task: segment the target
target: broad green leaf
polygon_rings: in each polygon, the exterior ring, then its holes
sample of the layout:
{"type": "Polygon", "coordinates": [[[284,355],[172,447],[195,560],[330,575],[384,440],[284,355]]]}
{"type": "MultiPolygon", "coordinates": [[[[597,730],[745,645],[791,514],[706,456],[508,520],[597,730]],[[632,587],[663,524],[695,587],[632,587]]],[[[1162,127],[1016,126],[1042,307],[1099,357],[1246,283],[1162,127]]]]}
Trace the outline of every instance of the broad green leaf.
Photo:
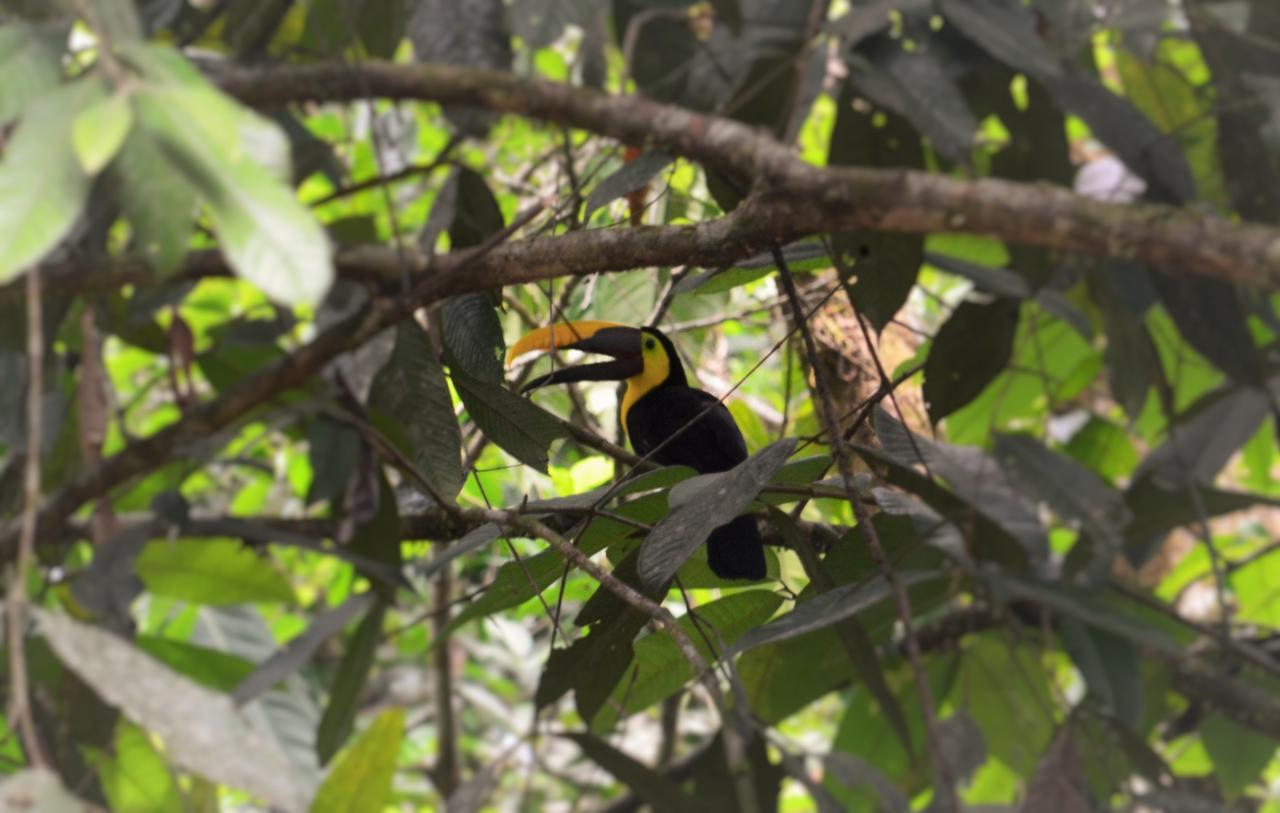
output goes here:
{"type": "Polygon", "coordinates": [[[452,500],[465,482],[461,465],[461,435],[445,375],[425,331],[412,320],[406,320],[397,327],[395,347],[387,363],[375,378],[370,394],[370,407],[381,411],[395,421],[407,446],[403,450],[419,471],[431,484],[441,499],[452,500]]]}
{"type": "Polygon", "coordinates": [[[147,734],[136,726],[122,721],[116,727],[114,743],[114,759],[106,759],[98,765],[103,788],[114,813],[184,813],[182,795],[165,759],[151,742],[147,734]]]}
{"type": "Polygon", "coordinates": [[[336,498],[342,495],[358,466],[363,445],[359,432],[348,423],[325,415],[319,415],[311,423],[307,431],[308,451],[312,473],[312,478],[305,499],[307,505],[336,498]]]}
{"type": "Polygon", "coordinates": [[[93,77],[82,79],[53,91],[30,105],[9,142],[0,165],[0,284],[45,256],[66,235],[78,218],[87,200],[90,179],[81,166],[72,147],[72,123],[79,112],[105,96],[103,81],[93,77]]]}
{"type": "Polygon", "coordinates": [[[93,104],[78,115],[73,124],[72,137],[74,150],[86,174],[95,175],[107,166],[121,149],[133,125],[133,113],[128,97],[120,93],[116,93],[93,104]]]}
{"type": "Polygon", "coordinates": [[[673,510],[651,531],[640,552],[638,571],[642,582],[651,589],[666,585],[697,547],[702,544],[713,530],[740,515],[782,467],[798,445],[796,439],[783,439],[757,453],[728,471],[707,476],[695,499],[691,499],[673,510]]]}
{"type": "Polygon", "coordinates": [[[316,304],[329,289],[334,275],[328,241],[321,226],[282,181],[289,171],[287,140],[277,126],[243,109],[212,86],[171,50],[143,44],[127,49],[124,55],[152,81],[135,94],[135,109],[140,127],[157,139],[169,159],[206,202],[225,257],[237,274],[251,281],[270,297],[286,304],[316,304]]]}
{"type": "Polygon", "coordinates": [[[1011,357],[1019,320],[1019,306],[1015,300],[998,299],[988,304],[962,303],[938,331],[934,338],[925,364],[923,392],[931,420],[934,424],[974,400],[1006,367],[1011,357]]]}
{"type": "Polygon", "coordinates": [[[475,378],[460,367],[451,363],[452,381],[470,417],[489,440],[520,461],[541,471],[547,471],[549,444],[564,433],[558,421],[540,408],[501,385],[475,378]]]}
{"type": "Polygon", "coordinates": [[[290,583],[274,566],[272,562],[247,547],[240,540],[224,539],[161,541],[150,542],[137,559],[136,570],[149,592],[200,604],[227,605],[251,602],[294,602],[294,594],[290,583]]]}
{"type": "Polygon", "coordinates": [[[588,222],[595,211],[621,197],[642,188],[673,162],[674,158],[668,154],[657,152],[645,152],[600,181],[588,196],[582,218],[588,222]]]}
{"type": "Polygon", "coordinates": [[[54,653],[107,703],[117,708],[131,721],[159,736],[165,744],[167,758],[174,766],[249,792],[273,806],[290,811],[303,808],[310,792],[278,744],[252,722],[229,698],[186,679],[141,652],[129,642],[107,631],[32,607],[38,625],[54,653]]]}
{"type": "Polygon", "coordinates": [[[132,248],[161,273],[171,272],[180,265],[186,253],[194,227],[199,200],[196,190],[162,149],[155,135],[142,127],[135,126],[131,130],[109,170],[117,178],[121,205],[132,231],[133,243],[132,248]]]}
{"type": "MultiPolygon", "coordinates": [[[[892,592],[881,576],[865,583],[851,583],[834,588],[797,605],[795,609],[770,623],[752,630],[744,635],[729,651],[732,655],[762,646],[783,641],[829,627],[890,597],[892,592]]],[[[919,583],[930,577],[926,574],[899,574],[899,578],[904,588],[919,583]]]]}
{"type": "Polygon", "coordinates": [[[345,752],[340,755],[318,792],[311,808],[311,813],[345,813],[349,811],[381,811],[390,799],[399,752],[405,733],[404,711],[398,707],[382,712],[345,752]]]}
{"type": "Polygon", "coordinates": [[[501,325],[489,295],[485,293],[474,293],[448,298],[442,306],[442,336],[451,368],[459,366],[470,376],[488,383],[501,384],[504,377],[505,344],[501,325]]]}
{"type": "Polygon", "coordinates": [[[1122,495],[1104,482],[1094,472],[1054,452],[1029,435],[997,435],[994,453],[1009,474],[1011,480],[1031,496],[1044,502],[1064,519],[1078,525],[1100,548],[1097,566],[1104,571],[1109,567],[1111,560],[1123,547],[1125,526],[1131,518],[1122,495]]]}
{"type": "Polygon", "coordinates": [[[1219,713],[1210,714],[1201,726],[1201,739],[1214,764],[1217,777],[1229,799],[1236,797],[1249,785],[1265,781],[1263,772],[1278,751],[1275,740],[1239,724],[1219,713]]]}
{"type": "Polygon", "coordinates": [[[1086,681],[1090,693],[1118,719],[1135,730],[1142,720],[1144,707],[1144,693],[1137,654],[1131,642],[1068,618],[1061,621],[1060,632],[1067,650],[1086,681]]]}
{"type": "MultiPolygon", "coordinates": [[[[676,692],[694,677],[693,669],[670,636],[662,631],[644,636],[635,642],[633,660],[627,676],[614,690],[611,698],[591,722],[591,729],[598,734],[610,730],[618,719],[650,707],[676,692]]],[[[782,605],[782,597],[774,593],[760,590],[751,590],[728,596],[695,608],[692,619],[688,614],[679,620],[679,625],[690,637],[704,658],[712,659],[713,649],[706,646],[709,637],[716,653],[734,645],[741,635],[765,622],[782,605]]]]}
{"type": "Polygon", "coordinates": [[[322,764],[328,763],[343,745],[353,728],[361,694],[373,664],[377,646],[382,634],[382,624],[386,609],[386,603],[378,602],[363,619],[351,638],[330,690],[329,701],[319,725],[315,743],[316,752],[322,764]]]}
{"type": "Polygon", "coordinates": [[[962,655],[956,690],[964,708],[980,727],[989,752],[1021,775],[1028,775],[1052,736],[1056,723],[1053,716],[1054,704],[1047,675],[1033,647],[1015,645],[996,636],[986,635],[969,642],[962,655]]]}
{"type": "Polygon", "coordinates": [[[0,126],[6,125],[24,113],[29,104],[45,97],[59,82],[62,76],[61,57],[68,32],[62,24],[32,25],[19,21],[0,28],[0,126]]]}
{"type": "Polygon", "coordinates": [[[255,669],[254,664],[236,655],[178,640],[151,635],[140,635],[136,641],[137,647],[177,672],[214,690],[226,693],[231,691],[255,669]]]}

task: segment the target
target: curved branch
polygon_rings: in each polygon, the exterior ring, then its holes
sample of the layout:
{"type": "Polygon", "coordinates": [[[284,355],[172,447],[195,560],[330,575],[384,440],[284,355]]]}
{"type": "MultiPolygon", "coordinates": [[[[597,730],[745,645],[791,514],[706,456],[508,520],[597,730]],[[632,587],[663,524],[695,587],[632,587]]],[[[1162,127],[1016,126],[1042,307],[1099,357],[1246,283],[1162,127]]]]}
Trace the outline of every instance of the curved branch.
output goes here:
{"type": "Polygon", "coordinates": [[[634,144],[665,150],[720,170],[745,175],[771,191],[773,207],[751,219],[775,238],[793,238],[822,231],[864,229],[918,233],[957,231],[989,235],[1012,243],[1130,259],[1177,273],[1196,273],[1243,285],[1280,288],[1280,230],[1163,206],[1104,204],[1055,187],[987,179],[972,181],[914,171],[855,168],[818,168],[802,162],[787,146],[744,124],[630,96],[614,96],[562,84],[522,79],[511,74],[438,65],[401,65],[371,62],[360,65],[319,64],[231,70],[220,76],[221,87],[247,103],[266,107],[307,101],[342,102],[371,97],[468,105],[569,125],[634,144]]]}

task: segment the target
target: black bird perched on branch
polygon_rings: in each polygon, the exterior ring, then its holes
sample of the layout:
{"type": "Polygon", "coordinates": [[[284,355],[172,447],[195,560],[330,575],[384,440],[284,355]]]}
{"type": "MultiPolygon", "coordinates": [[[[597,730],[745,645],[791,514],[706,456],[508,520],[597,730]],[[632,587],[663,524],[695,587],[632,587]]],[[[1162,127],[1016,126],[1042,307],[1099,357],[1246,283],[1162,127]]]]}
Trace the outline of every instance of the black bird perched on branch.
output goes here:
{"type": "MultiPolygon", "coordinates": [[[[603,321],[573,321],[535,330],[519,340],[508,352],[508,363],[527,352],[571,349],[610,356],[615,360],[561,368],[527,383],[525,391],[551,384],[585,381],[625,381],[627,386],[618,412],[634,451],[662,465],[685,465],[700,473],[723,472],[748,458],[745,440],[727,408],[708,392],[690,386],[673,343],[664,333],[652,327],[636,328],[603,321]]],[[[762,542],[753,517],[743,515],[714,530],[707,541],[708,562],[712,571],[721,578],[760,580],[767,574],[762,542]]]]}

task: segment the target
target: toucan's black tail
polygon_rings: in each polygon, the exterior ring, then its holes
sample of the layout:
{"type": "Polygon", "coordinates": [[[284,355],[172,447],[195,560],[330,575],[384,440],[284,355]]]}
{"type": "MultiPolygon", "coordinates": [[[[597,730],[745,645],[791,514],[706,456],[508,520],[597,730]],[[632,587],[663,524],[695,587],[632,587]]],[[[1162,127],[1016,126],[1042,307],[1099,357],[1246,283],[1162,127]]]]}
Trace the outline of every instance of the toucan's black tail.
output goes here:
{"type": "Polygon", "coordinates": [[[743,515],[716,529],[711,534],[707,543],[708,562],[711,570],[720,578],[758,580],[766,577],[766,561],[762,542],[754,517],[743,515]]]}

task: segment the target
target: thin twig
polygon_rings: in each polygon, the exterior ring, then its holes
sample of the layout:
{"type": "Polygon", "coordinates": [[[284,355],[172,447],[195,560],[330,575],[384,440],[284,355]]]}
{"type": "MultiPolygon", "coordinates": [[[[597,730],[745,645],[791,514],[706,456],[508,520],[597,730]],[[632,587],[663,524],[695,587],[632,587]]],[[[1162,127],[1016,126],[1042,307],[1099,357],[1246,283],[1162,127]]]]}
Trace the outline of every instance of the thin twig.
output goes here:
{"type": "Polygon", "coordinates": [[[49,761],[41,746],[31,713],[28,676],[25,657],[25,622],[27,578],[32,567],[41,491],[41,464],[43,429],[43,327],[39,272],[35,265],[27,273],[27,298],[26,303],[28,384],[26,404],[27,438],[24,477],[24,504],[17,560],[10,576],[7,592],[6,609],[10,680],[8,719],[17,727],[30,764],[37,767],[47,766],[49,761]]]}
{"type": "Polygon", "coordinates": [[[899,618],[902,624],[909,662],[914,676],[935,773],[938,794],[954,813],[961,810],[952,772],[948,764],[938,735],[936,704],[924,669],[921,649],[915,634],[909,597],[905,588],[894,572],[866,506],[854,486],[854,471],[837,419],[837,412],[834,400],[822,369],[817,360],[817,347],[807,323],[807,318],[787,262],[779,248],[774,248],[773,254],[785,292],[791,304],[793,318],[801,335],[821,402],[819,407],[831,441],[831,449],[841,473],[845,490],[858,525],[864,528],[870,551],[893,594],[899,618]]]}

